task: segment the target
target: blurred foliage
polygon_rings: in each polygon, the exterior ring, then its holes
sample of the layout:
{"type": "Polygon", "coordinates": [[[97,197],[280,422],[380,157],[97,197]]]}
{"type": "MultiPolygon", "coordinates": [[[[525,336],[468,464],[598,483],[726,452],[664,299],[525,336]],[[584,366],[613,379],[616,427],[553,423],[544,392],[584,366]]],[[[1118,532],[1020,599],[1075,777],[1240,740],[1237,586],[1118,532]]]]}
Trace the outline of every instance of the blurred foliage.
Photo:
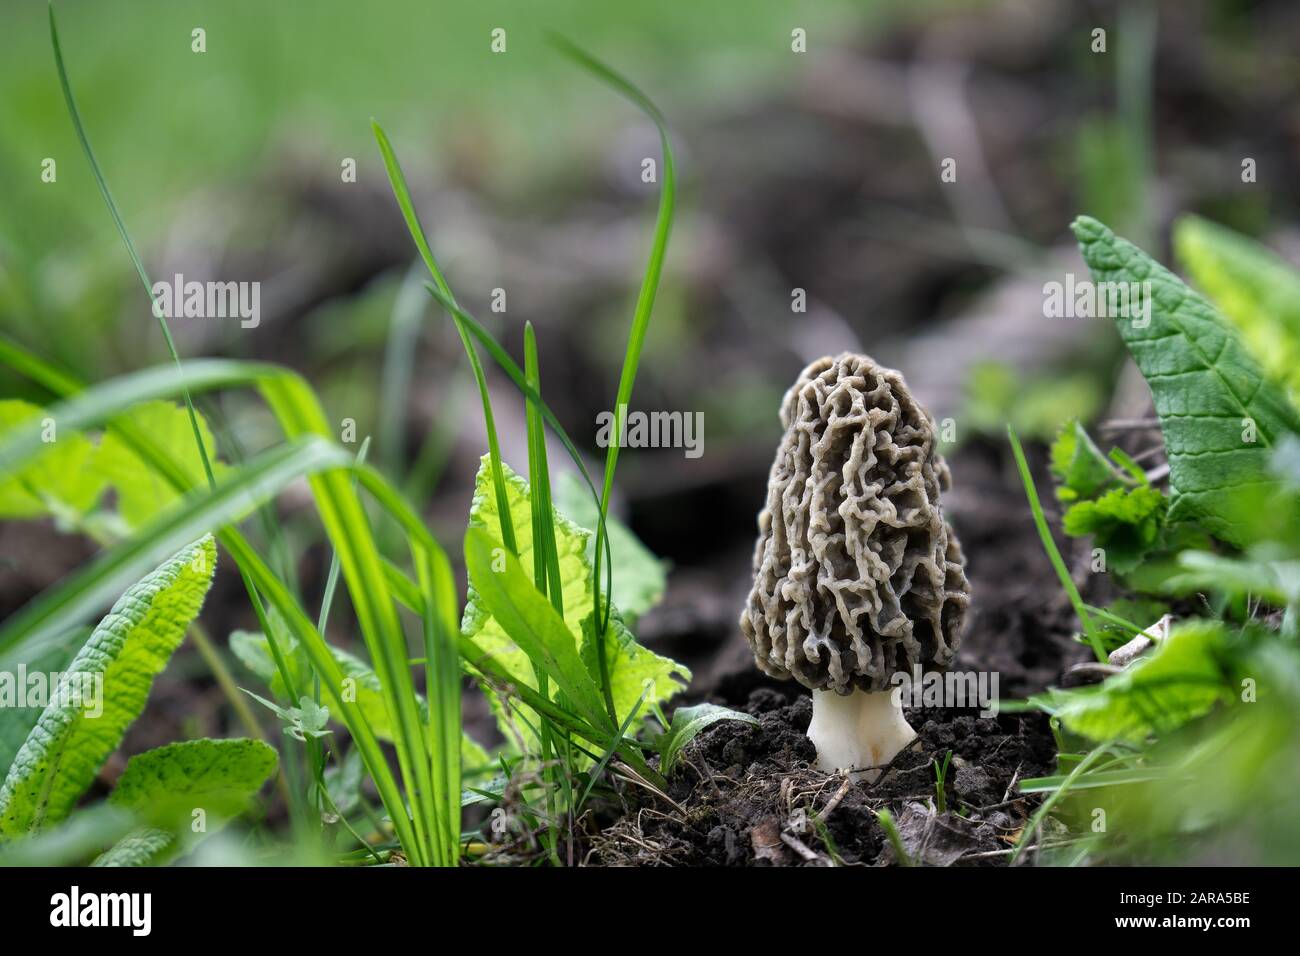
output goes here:
{"type": "MultiPolygon", "coordinates": [[[[545,18],[528,2],[357,5],[346,0],[318,0],[307,17],[295,5],[233,0],[216,5],[195,0],[135,0],[127,17],[120,6],[65,0],[57,5],[83,112],[122,205],[139,235],[150,237],[166,226],[176,200],[199,184],[254,178],[276,147],[298,142],[333,173],[344,155],[358,158],[360,176],[383,175],[368,131],[370,116],[382,116],[396,137],[414,140],[434,134],[441,147],[426,154],[425,162],[453,162],[468,135],[491,135],[489,157],[528,155],[532,164],[570,161],[571,155],[556,125],[575,115],[589,123],[616,110],[545,42],[548,29],[574,38],[634,71],[658,77],[670,87],[663,96],[688,95],[705,81],[717,97],[776,81],[795,67],[787,49],[794,19],[814,37],[830,35],[849,22],[864,23],[908,5],[892,0],[864,4],[846,0],[801,5],[796,15],[780,0],[731,0],[674,8],[567,0],[548,4],[545,18]],[[490,52],[491,30],[507,30],[507,53],[490,52]],[[206,30],[206,53],[191,52],[191,30],[206,30]],[[719,43],[725,39],[727,70],[718,70],[719,43]],[[582,109],[557,107],[559,99],[582,100],[582,109]]],[[[0,168],[8,189],[0,229],[14,247],[38,256],[79,236],[82,243],[111,235],[62,108],[50,55],[45,0],[20,0],[7,6],[0,42],[0,119],[6,132],[0,168]],[[40,182],[41,159],[57,158],[60,189],[40,182]]],[[[481,173],[509,187],[509,178],[535,174],[523,164],[489,162],[481,173]]]]}
{"type": "MultiPolygon", "coordinates": [[[[1065,427],[1053,450],[1053,471],[1071,505],[1064,522],[1068,534],[1092,533],[1116,570],[1125,570],[1112,554],[1116,520],[1140,546],[1128,584],[1173,598],[1191,598],[1167,632],[1150,624],[1163,608],[1132,597],[1109,608],[1107,621],[1130,635],[1145,632],[1155,645],[1093,686],[1053,691],[1037,699],[1063,736],[1058,776],[1024,782],[1028,792],[1051,793],[1078,837],[1048,856],[1054,862],[1165,862],[1294,863],[1300,850],[1300,820],[1293,811],[1300,778],[1300,439],[1294,432],[1294,409],[1286,409],[1262,450],[1267,475],[1240,469],[1219,474],[1219,506],[1214,512],[1189,511],[1181,521],[1192,537],[1159,527],[1163,511],[1134,506],[1140,494],[1161,505],[1164,499],[1123,457],[1105,459],[1076,422],[1065,427]],[[1155,560],[1142,555],[1158,541],[1162,552],[1155,560]],[[1107,477],[1109,462],[1122,466],[1107,477]]],[[[1261,317],[1277,290],[1300,280],[1292,270],[1222,228],[1195,222],[1182,228],[1182,243],[1228,316],[1227,321],[1192,293],[1155,295],[1151,328],[1126,340],[1147,375],[1218,374],[1229,397],[1237,386],[1256,397],[1265,384],[1259,374],[1235,377],[1241,343],[1266,325],[1278,351],[1296,348],[1300,335],[1275,309],[1261,317]],[[1154,364],[1146,343],[1192,333],[1215,350],[1190,363],[1182,346],[1163,350],[1164,364],[1154,364]]],[[[1215,431],[1173,428],[1191,415],[1209,415],[1214,391],[1194,384],[1200,399],[1157,406],[1166,443],[1177,442],[1182,455],[1204,455],[1220,449],[1215,431]]],[[[1168,285],[1175,281],[1140,252],[1124,244],[1117,255],[1098,256],[1087,244],[1110,234],[1102,226],[1079,237],[1100,281],[1120,262],[1168,285]]]]}
{"type": "Polygon", "coordinates": [[[1189,272],[1194,283],[1213,299],[1240,331],[1248,348],[1270,377],[1288,387],[1293,403],[1300,392],[1300,275],[1267,247],[1238,233],[1198,217],[1185,217],[1176,224],[1174,236],[1176,254],[1189,272]]]}
{"type": "Polygon", "coordinates": [[[975,434],[1002,435],[1009,422],[1020,435],[1046,441],[1055,435],[1062,421],[1074,418],[1089,419],[1098,413],[1105,399],[1105,385],[1090,371],[1063,372],[1053,375],[1036,375],[1026,379],[1005,363],[990,361],[978,364],[971,371],[966,388],[966,403],[963,421],[975,434]]]}

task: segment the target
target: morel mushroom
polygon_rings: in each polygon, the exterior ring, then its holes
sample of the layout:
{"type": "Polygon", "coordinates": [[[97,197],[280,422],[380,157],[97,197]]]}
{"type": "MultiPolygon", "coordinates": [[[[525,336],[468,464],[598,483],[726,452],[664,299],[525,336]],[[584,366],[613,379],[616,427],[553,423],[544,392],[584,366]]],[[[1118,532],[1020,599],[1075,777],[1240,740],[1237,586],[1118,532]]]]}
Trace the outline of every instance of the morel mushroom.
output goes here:
{"type": "Polygon", "coordinates": [[[893,675],[946,667],[957,651],[970,594],[961,549],[940,508],[940,493],[950,487],[949,467],[935,450],[934,422],[911,395],[900,373],[879,366],[869,357],[847,353],[811,363],[784,397],[779,416],[786,431],[770,473],[767,502],[759,517],[759,536],[754,557],[754,584],[739,623],[763,672],[780,679],[793,678],[813,691],[813,717],[807,734],[817,748],[819,766],[826,771],[849,770],[871,780],[916,736],[903,714],[893,675]]]}

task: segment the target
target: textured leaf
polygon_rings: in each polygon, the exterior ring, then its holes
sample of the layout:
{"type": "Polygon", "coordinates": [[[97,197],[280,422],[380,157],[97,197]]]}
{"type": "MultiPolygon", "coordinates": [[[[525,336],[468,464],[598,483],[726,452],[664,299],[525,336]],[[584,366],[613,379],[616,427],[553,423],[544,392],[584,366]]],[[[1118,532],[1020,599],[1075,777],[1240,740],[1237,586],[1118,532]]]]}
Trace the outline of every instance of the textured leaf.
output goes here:
{"type": "Polygon", "coordinates": [[[1116,318],[1118,330],[1150,387],[1162,428],[1170,467],[1171,496],[1168,517],[1171,522],[1192,521],[1229,543],[1240,543],[1233,516],[1233,495],[1246,486],[1272,483],[1267,467],[1270,451],[1286,434],[1300,431],[1300,423],[1281,390],[1270,383],[1227,321],[1204,299],[1132,244],[1118,237],[1098,221],[1082,216],[1072,225],[1085,259],[1097,282],[1151,282],[1150,321],[1142,328],[1134,318],[1116,318]],[[1254,442],[1243,439],[1250,429],[1254,430],[1254,442]]]}
{"type": "Polygon", "coordinates": [[[755,725],[759,722],[751,715],[708,703],[677,708],[673,715],[669,729],[655,740],[655,745],[661,756],[659,770],[665,775],[669,774],[684,747],[700,733],[713,724],[723,720],[734,720],[755,725]]]}
{"type": "MultiPolygon", "coordinates": [[[[139,527],[173,504],[181,496],[156,471],[140,459],[111,426],[104,436],[95,463],[98,472],[116,489],[119,513],[132,527],[139,527]]],[[[184,406],[168,401],[151,401],[134,406],[123,418],[146,434],[185,473],[195,488],[207,488],[207,482],[188,412],[184,406]]],[[[215,442],[206,421],[198,415],[199,428],[216,478],[220,479],[227,466],[216,458],[215,442]]]]}
{"type": "Polygon", "coordinates": [[[132,757],[109,799],[110,804],[130,810],[140,817],[162,826],[175,826],[189,821],[194,810],[203,810],[208,820],[214,822],[238,817],[249,808],[252,799],[276,770],[278,761],[276,750],[258,739],[198,739],[169,744],[132,757]]]}
{"type": "MultiPolygon", "coordinates": [[[[612,598],[623,614],[624,621],[630,626],[661,599],[666,588],[667,570],[665,562],[656,557],[627,527],[613,517],[606,517],[606,527],[613,560],[612,573],[612,598]]],[[[569,471],[560,475],[555,488],[556,509],[590,534],[585,555],[589,564],[595,560],[595,531],[599,521],[599,509],[585,484],[569,471]]]]}
{"type": "MultiPolygon", "coordinates": [[[[647,649],[635,641],[616,609],[612,614],[608,639],[618,655],[609,658],[614,703],[621,718],[631,711],[641,697],[645,678],[655,680],[655,691],[646,699],[646,713],[651,702],[662,702],[680,689],[690,676],[688,669],[647,649]]],[[[587,620],[594,612],[590,557],[594,535],[557,511],[554,516],[563,600],[565,626],[578,639],[580,656],[585,663],[594,660],[594,646],[589,646],[587,620]]],[[[507,668],[517,681],[536,688],[532,662],[493,617],[479,595],[475,579],[472,575],[462,625],[463,633],[507,668]]],[[[507,496],[516,531],[519,560],[524,567],[532,566],[531,503],[527,482],[506,467],[505,472],[507,496]]],[[[490,474],[484,462],[478,473],[475,495],[470,514],[470,526],[495,534],[499,524],[490,474]]],[[[615,550],[615,568],[621,560],[615,550]]]]}
{"type": "Polygon", "coordinates": [[[547,599],[537,591],[518,558],[508,553],[485,528],[470,526],[465,537],[465,556],[467,572],[473,590],[471,599],[489,618],[491,624],[531,662],[548,674],[555,685],[594,727],[608,724],[597,686],[580,656],[574,634],[547,599]]]}
{"type": "Polygon", "coordinates": [[[1183,217],[1174,228],[1174,244],[1177,256],[1193,280],[1241,332],[1254,357],[1271,377],[1286,384],[1293,397],[1300,393],[1300,274],[1265,246],[1227,228],[1196,217],[1183,217]]]}
{"type": "Polygon", "coordinates": [[[1195,620],[1174,628],[1152,653],[1096,687],[1058,694],[1056,715],[1073,731],[1097,741],[1119,740],[1139,745],[1150,736],[1164,734],[1208,712],[1214,705],[1231,697],[1231,689],[1215,656],[1226,640],[1221,623],[1195,620]]]}
{"type": "Polygon", "coordinates": [[[1051,446],[1050,468],[1058,484],[1056,492],[1060,501],[1073,501],[1082,498],[1090,498],[1122,478],[1077,420],[1071,420],[1060,431],[1051,446]]]}
{"type": "MultiPolygon", "coordinates": [[[[91,465],[98,452],[87,438],[79,433],[59,430],[55,422],[51,441],[41,454],[12,473],[0,475],[0,518],[34,518],[67,513],[84,514],[94,507],[104,487],[105,480],[91,465]]],[[[39,407],[19,400],[0,400],[0,436],[14,427],[42,416],[44,412],[39,407]]]]}
{"type": "Polygon", "coordinates": [[[353,460],[347,452],[323,439],[311,435],[275,445],[234,470],[212,490],[195,496],[137,533],[108,548],[95,560],[46,590],[0,624],[0,650],[45,638],[82,623],[82,619],[110,602],[176,550],[218,527],[236,549],[247,545],[228,525],[294,480],[329,469],[345,467],[353,460]]]}
{"type": "Polygon", "coordinates": [[[46,675],[48,689],[48,675],[61,674],[90,634],[89,627],[74,629],[44,640],[38,647],[23,647],[0,656],[0,780],[8,770],[18,752],[43,712],[48,700],[33,701],[30,691],[32,674],[46,675]],[[28,691],[19,697],[20,687],[28,691]]]}
{"type": "Polygon", "coordinates": [[[171,831],[154,827],[141,827],[127,834],[112,847],[95,859],[91,865],[95,867],[139,867],[159,865],[175,851],[178,842],[171,831]]]}
{"type": "Polygon", "coordinates": [[[124,593],[71,662],[61,685],[81,691],[51,702],[19,751],[0,789],[0,835],[19,835],[63,819],[94,778],[103,761],[117,748],[126,729],[142,713],[155,675],[162,671],[201,607],[215,569],[216,551],[212,537],[208,536],[183,549],[124,593]]]}
{"type": "Polygon", "coordinates": [[[1160,491],[1147,485],[1131,489],[1117,488],[1092,501],[1079,501],[1071,505],[1064,515],[1063,528],[1069,536],[1093,535],[1096,546],[1104,549],[1108,569],[1123,574],[1135,568],[1158,541],[1167,500],[1160,491]]]}
{"type": "MultiPolygon", "coordinates": [[[[656,654],[639,644],[620,616],[617,608],[611,612],[607,634],[607,665],[612,695],[621,721],[641,699],[647,680],[654,685],[645,699],[637,726],[652,713],[648,703],[665,701],[681,690],[682,681],[689,680],[689,671],[671,659],[656,654]]],[[[581,656],[594,681],[599,682],[599,661],[596,651],[596,622],[594,612],[583,620],[581,656]]]]}

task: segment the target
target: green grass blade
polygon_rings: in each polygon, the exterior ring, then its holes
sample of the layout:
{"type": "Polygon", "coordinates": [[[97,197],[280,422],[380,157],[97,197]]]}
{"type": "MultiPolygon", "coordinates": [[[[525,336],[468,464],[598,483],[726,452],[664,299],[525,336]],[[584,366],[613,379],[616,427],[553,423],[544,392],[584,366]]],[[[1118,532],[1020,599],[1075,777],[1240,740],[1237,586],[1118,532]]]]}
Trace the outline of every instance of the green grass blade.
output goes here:
{"type": "MultiPolygon", "coordinates": [[[[309,656],[321,679],[333,712],[340,715],[349,730],[403,846],[412,848],[411,859],[417,863],[422,856],[399,788],[364,712],[351,700],[345,700],[340,692],[344,676],[329,648],[295,598],[239,532],[229,525],[218,532],[218,539],[234,559],[246,581],[263,627],[268,627],[259,592],[265,595],[309,656]]],[[[156,397],[169,397],[179,386],[177,369],[155,370],[108,383],[94,390],[98,394],[90,400],[74,394],[84,387],[76,378],[10,342],[0,342],[0,359],[66,400],[60,407],[73,409],[78,413],[64,418],[80,417],[84,425],[101,424],[132,403],[131,390],[143,387],[157,393],[156,397]],[[96,407],[96,399],[114,398],[117,407],[96,407]]],[[[129,423],[116,426],[131,448],[177,491],[190,491],[190,483],[183,468],[129,423]]],[[[275,375],[289,374],[275,367],[244,363],[209,362],[207,381],[210,388],[228,384],[253,384],[275,375]]],[[[0,460],[6,459],[6,451],[0,448],[0,460]]]]}
{"type": "MultiPolygon", "coordinates": [[[[550,493],[544,426],[540,412],[534,402],[525,400],[526,413],[534,575],[535,586],[543,595],[549,595],[552,605],[562,618],[564,610],[563,596],[550,493]]],[[[552,863],[559,864],[557,807],[555,798],[561,769],[554,759],[554,728],[542,714],[539,731],[540,756],[545,788],[547,816],[554,823],[546,828],[544,836],[552,863]]],[[[529,385],[540,394],[540,373],[535,333],[531,322],[525,322],[525,373],[529,385]]],[[[534,673],[539,694],[549,697],[549,676],[543,668],[534,664],[534,673]]]]}
{"type": "Polygon", "coordinates": [[[414,547],[413,558],[424,606],[422,616],[426,661],[426,677],[432,786],[436,802],[434,817],[437,837],[434,842],[435,863],[453,867],[458,862],[460,833],[461,759],[460,666],[456,642],[457,626],[454,616],[439,615],[438,608],[455,608],[456,602],[454,578],[445,554],[414,547]]]}
{"type": "MultiPolygon", "coordinates": [[[[454,300],[454,296],[435,259],[415,209],[405,177],[385,130],[372,119],[372,128],[381,152],[391,187],[409,231],[425,264],[438,287],[447,298],[454,300]]],[[[491,402],[484,373],[476,350],[465,330],[457,323],[457,330],[470,363],[480,394],[494,483],[498,500],[503,544],[513,553],[517,552],[514,532],[506,503],[506,493],[499,444],[491,402]]]]}
{"type": "Polygon", "coordinates": [[[435,287],[426,283],[425,288],[473,338],[481,344],[501,370],[505,372],[520,393],[535,406],[560,441],[591,493],[594,501],[599,502],[599,496],[593,480],[577,447],[540,394],[529,384],[525,373],[492,335],[469,313],[435,287]]]}
{"type": "Polygon", "coordinates": [[[638,700],[629,712],[619,729],[618,736],[605,751],[589,772],[587,785],[577,803],[579,808],[585,804],[593,789],[617,749],[617,744],[624,736],[644,705],[646,699],[653,689],[653,682],[648,682],[646,686],[638,700]]]}
{"type": "Polygon", "coordinates": [[[1008,425],[1008,435],[1038,533],[1051,564],[1068,596],[1099,662],[1105,663],[1108,659],[1101,636],[1094,626],[1085,604],[1053,539],[1023,450],[1013,427],[1008,425]]]}
{"type": "Polygon", "coordinates": [[[15,758],[0,788],[0,834],[13,838],[65,819],[130,727],[144,711],[153,681],[183,641],[189,624],[199,615],[215,571],[217,552],[210,534],[183,547],[126,588],[66,669],[62,687],[99,696],[99,713],[87,712],[88,697],[54,694],[15,758]]]}
{"type": "Polygon", "coordinates": [[[465,537],[465,561],[470,580],[483,602],[508,636],[536,663],[551,675],[558,687],[593,726],[606,725],[605,730],[614,731],[616,726],[607,723],[599,704],[600,695],[579,655],[575,637],[564,621],[530,583],[517,558],[510,554],[498,555],[497,543],[484,527],[470,527],[465,537]]]}
{"type": "MultiPolygon", "coordinates": [[[[48,8],[51,40],[57,71],[65,103],[81,146],[90,166],[95,180],[157,317],[169,352],[178,370],[182,367],[166,318],[157,308],[152,284],[113,198],[84,128],[67,73],[62,54],[55,18],[53,3],[48,8]]],[[[202,439],[197,416],[191,397],[186,388],[182,392],[209,485],[215,484],[214,473],[202,439]]]]}
{"type": "MultiPolygon", "coordinates": [[[[277,376],[292,374],[275,366],[257,363],[222,360],[195,360],[183,371],[171,366],[157,366],[69,394],[65,389],[57,391],[66,399],[46,410],[63,431],[82,431],[115,423],[114,419],[134,404],[153,400],[174,398],[186,388],[198,392],[241,386],[256,386],[277,376]]],[[[0,444],[0,473],[16,469],[19,463],[39,452],[43,446],[38,422],[10,430],[0,444]]],[[[20,372],[29,363],[18,363],[11,366],[20,372]]],[[[61,379],[47,376],[42,384],[48,384],[61,379]]]]}
{"type": "Polygon", "coordinates": [[[1087,754],[1078,764],[1060,783],[1054,791],[1038,808],[1022,829],[1020,839],[1008,860],[1008,865],[1014,865],[1020,856],[1025,850],[1036,832],[1058,802],[1066,796],[1080,780],[1094,763],[1109,750],[1110,744],[1102,744],[1087,754]]]}
{"type": "Polygon", "coordinates": [[[19,344],[6,336],[0,334],[0,363],[36,383],[52,394],[59,396],[67,396],[81,389],[85,386],[72,375],[34,355],[19,344]]]}
{"type": "MultiPolygon", "coordinates": [[[[526,400],[526,413],[529,456],[530,494],[534,547],[534,576],[539,591],[549,595],[557,612],[563,615],[564,610],[562,588],[554,525],[553,512],[543,419],[536,402],[526,400]]],[[[531,323],[525,323],[526,379],[532,390],[540,396],[540,374],[535,334],[531,323]]]]}
{"type": "MultiPolygon", "coordinates": [[[[425,777],[423,728],[415,701],[414,685],[408,667],[404,636],[385,583],[383,564],[361,505],[347,478],[351,460],[343,467],[310,476],[309,481],[325,528],[338,554],[367,647],[386,692],[386,701],[400,730],[399,762],[413,784],[412,792],[427,798],[429,781],[425,777]]],[[[288,438],[310,435],[332,438],[328,422],[312,390],[300,376],[277,367],[254,363],[205,360],[192,363],[184,372],[173,368],[154,368],[96,386],[52,408],[49,413],[65,429],[81,430],[106,424],[136,401],[169,397],[186,386],[198,390],[236,385],[254,385],[261,391],[288,438]]],[[[0,447],[0,469],[11,468],[43,448],[36,421],[29,427],[18,428],[0,447]]]]}
{"type": "MultiPolygon", "coordinates": [[[[321,634],[325,634],[341,569],[340,561],[337,551],[332,551],[330,565],[323,594],[317,624],[317,629],[321,634]]],[[[369,437],[363,440],[355,459],[356,466],[364,465],[366,460],[370,441],[369,437]]]]}
{"type": "Polygon", "coordinates": [[[290,631],[305,650],[321,680],[327,703],[333,713],[341,716],[362,756],[366,768],[374,782],[403,847],[408,849],[413,863],[423,862],[423,852],[400,791],[376,736],[352,696],[343,694],[345,676],[324,640],[293,596],[243,538],[222,533],[222,543],[259,591],[281,615],[290,631]]]}
{"type": "Polygon", "coordinates": [[[131,584],[185,544],[244,515],[263,498],[271,496],[299,477],[326,469],[345,466],[349,457],[340,449],[318,439],[306,438],[271,449],[230,472],[213,490],[196,494],[175,510],[169,511],[58,585],[43,592],[0,627],[0,650],[26,640],[38,641],[84,621],[86,617],[113,600],[131,584]]]}
{"type": "MultiPolygon", "coordinates": [[[[656,126],[661,145],[662,173],[659,202],[651,247],[635,308],[615,403],[612,436],[622,436],[625,411],[630,401],[661,276],[672,224],[676,189],[675,162],[663,114],[647,96],[629,80],[566,39],[553,37],[553,41],[563,53],[628,99],[648,116],[656,126]]],[[[606,631],[612,602],[612,576],[607,575],[605,604],[602,614],[600,589],[601,565],[607,553],[607,530],[603,519],[597,531],[594,570],[596,583],[596,603],[601,635],[606,631]]],[[[602,518],[607,515],[619,453],[619,440],[614,440],[608,445],[600,502],[602,518]]],[[[607,656],[603,639],[599,645],[598,661],[603,689],[611,716],[617,721],[610,685],[607,656]]]]}
{"type": "Polygon", "coordinates": [[[405,441],[410,384],[412,379],[421,322],[427,303],[422,293],[418,267],[412,266],[399,286],[392,309],[381,374],[380,413],[378,419],[378,435],[379,457],[394,478],[400,478],[405,467],[405,441]]]}
{"type": "MultiPolygon", "coordinates": [[[[339,554],[363,636],[379,669],[389,705],[401,734],[397,751],[404,776],[411,783],[414,823],[422,844],[408,848],[417,864],[427,857],[430,823],[424,811],[431,800],[423,740],[423,726],[418,719],[414,687],[406,660],[404,637],[382,574],[382,565],[358,498],[348,489],[346,477],[337,472],[310,477],[321,518],[339,554]]],[[[166,343],[178,372],[182,367],[167,323],[156,306],[152,285],[109,190],[84,129],[65,69],[52,4],[49,17],[52,43],[62,90],[76,131],[101,192],[159,319],[166,343]]],[[[280,421],[292,435],[313,431],[325,436],[323,416],[314,416],[301,391],[285,396],[269,388],[266,395],[275,408],[277,397],[283,401],[277,411],[291,416],[280,421]],[[303,412],[301,420],[290,417],[303,412]]],[[[182,379],[181,387],[209,485],[214,484],[214,476],[202,439],[188,384],[182,379]]]]}

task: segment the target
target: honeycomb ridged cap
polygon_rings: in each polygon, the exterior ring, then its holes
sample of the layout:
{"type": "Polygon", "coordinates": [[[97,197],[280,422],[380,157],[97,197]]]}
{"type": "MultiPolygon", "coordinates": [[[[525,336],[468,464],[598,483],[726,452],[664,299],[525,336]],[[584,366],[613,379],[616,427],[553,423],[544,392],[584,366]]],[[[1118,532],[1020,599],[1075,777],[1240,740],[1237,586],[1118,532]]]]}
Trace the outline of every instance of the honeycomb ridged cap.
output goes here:
{"type": "Polygon", "coordinates": [[[785,433],[772,467],[754,557],[754,583],[739,623],[762,671],[779,679],[793,678],[810,689],[880,691],[890,687],[894,673],[945,667],[957,653],[970,596],[961,549],[941,510],[940,496],[950,485],[950,470],[935,449],[934,422],[910,394],[901,374],[860,355],[847,353],[811,363],[784,397],[780,413],[785,433]]]}

